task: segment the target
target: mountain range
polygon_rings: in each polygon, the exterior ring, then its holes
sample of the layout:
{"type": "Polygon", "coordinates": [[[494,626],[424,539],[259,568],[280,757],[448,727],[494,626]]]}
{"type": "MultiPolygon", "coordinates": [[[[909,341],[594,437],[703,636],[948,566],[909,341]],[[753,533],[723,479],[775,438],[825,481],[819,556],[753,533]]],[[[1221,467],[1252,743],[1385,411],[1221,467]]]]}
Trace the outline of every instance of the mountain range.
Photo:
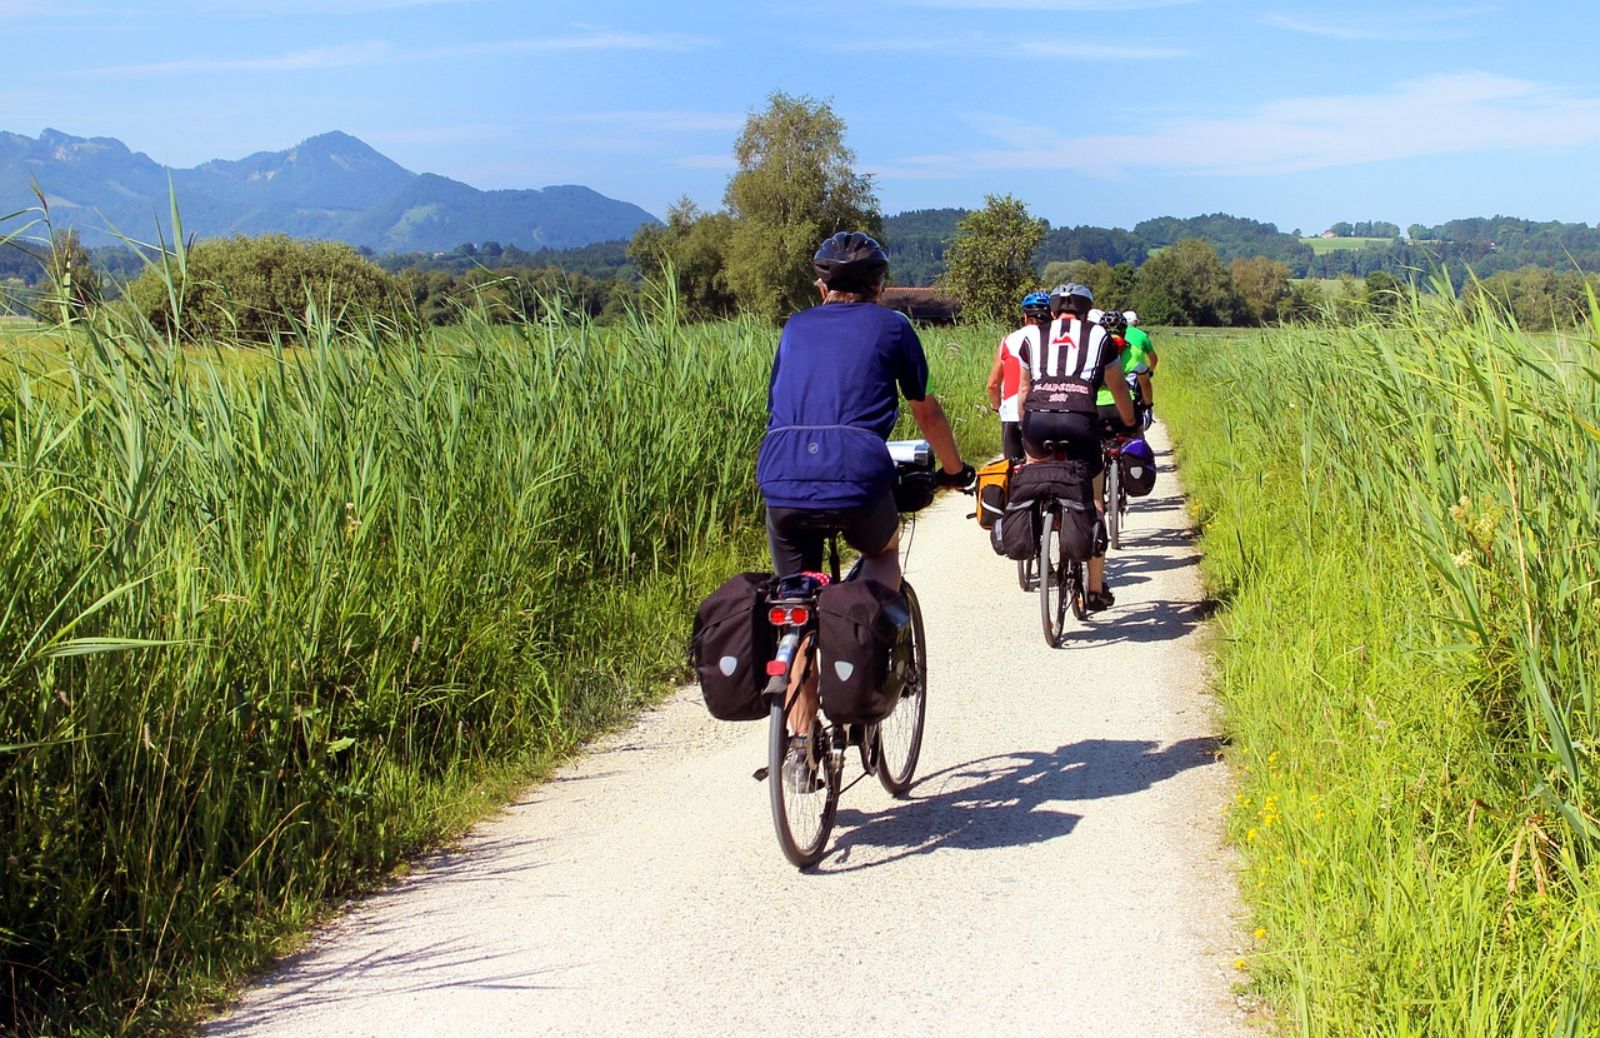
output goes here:
{"type": "MultiPolygon", "coordinates": [[[[32,185],[37,183],[49,201],[51,223],[58,229],[74,228],[88,246],[116,243],[118,232],[136,240],[152,241],[158,221],[168,237],[169,183],[178,200],[185,234],[204,237],[281,232],[297,237],[344,241],[380,252],[448,250],[464,242],[496,241],[526,248],[566,248],[629,237],[641,224],[658,222],[642,208],[575,184],[523,190],[481,190],[439,175],[409,171],[352,135],[336,131],[318,135],[284,151],[260,152],[238,160],[213,160],[191,169],[170,169],[112,137],[83,138],[46,128],[38,138],[0,131],[0,215],[38,205],[32,185]]],[[[0,236],[14,229],[15,219],[0,224],[0,236]]]]}

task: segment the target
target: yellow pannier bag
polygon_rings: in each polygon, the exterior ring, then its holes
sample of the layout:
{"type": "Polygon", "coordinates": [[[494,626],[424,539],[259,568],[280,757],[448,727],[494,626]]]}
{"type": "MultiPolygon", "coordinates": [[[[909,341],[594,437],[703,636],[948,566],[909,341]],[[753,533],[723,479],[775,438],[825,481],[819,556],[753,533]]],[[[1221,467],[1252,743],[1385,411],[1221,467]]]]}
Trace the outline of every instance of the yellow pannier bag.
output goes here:
{"type": "Polygon", "coordinates": [[[987,464],[976,470],[976,517],[980,526],[985,529],[991,528],[1004,511],[1008,497],[1012,466],[1008,459],[1002,458],[987,464]]]}

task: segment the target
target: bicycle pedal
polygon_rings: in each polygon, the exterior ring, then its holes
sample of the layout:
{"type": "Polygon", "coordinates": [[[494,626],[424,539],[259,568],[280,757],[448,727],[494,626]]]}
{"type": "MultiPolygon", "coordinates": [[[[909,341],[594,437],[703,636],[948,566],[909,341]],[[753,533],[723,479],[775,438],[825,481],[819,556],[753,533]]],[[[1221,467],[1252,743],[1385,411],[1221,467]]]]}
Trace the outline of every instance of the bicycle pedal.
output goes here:
{"type": "Polygon", "coordinates": [[[759,768],[753,773],[752,778],[759,782],[763,782],[767,780],[769,773],[769,768],[765,766],[759,768]]]}

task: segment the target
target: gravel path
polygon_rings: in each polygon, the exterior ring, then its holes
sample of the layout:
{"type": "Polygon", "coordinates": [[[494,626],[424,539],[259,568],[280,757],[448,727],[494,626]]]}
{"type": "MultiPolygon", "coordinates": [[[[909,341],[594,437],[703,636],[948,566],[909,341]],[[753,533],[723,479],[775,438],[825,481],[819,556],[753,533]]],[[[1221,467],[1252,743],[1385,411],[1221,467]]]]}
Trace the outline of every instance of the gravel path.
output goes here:
{"type": "Polygon", "coordinates": [[[452,852],[432,857],[391,890],[365,900],[204,1031],[213,1036],[795,1035],[842,1028],[896,1035],[1214,1036],[1252,1033],[1232,993],[1240,949],[1234,859],[1221,843],[1220,811],[1230,787],[1216,756],[1216,721],[1205,692],[1201,589],[1170,458],[1159,427],[1152,438],[1165,468],[1156,494],[1134,505],[1124,552],[1113,554],[1110,573],[1119,604],[1087,629],[1069,617],[1069,645],[1052,652],[1041,636],[1036,597],[1017,590],[1014,564],[993,555],[968,513],[972,499],[948,494],[917,526],[907,569],[923,603],[930,646],[928,734],[911,798],[896,802],[870,779],[844,791],[830,852],[813,874],[800,874],[784,861],[772,835],[766,788],[750,777],[765,760],[765,722],[730,726],[709,720],[694,691],[683,691],[479,828],[452,852]]]}

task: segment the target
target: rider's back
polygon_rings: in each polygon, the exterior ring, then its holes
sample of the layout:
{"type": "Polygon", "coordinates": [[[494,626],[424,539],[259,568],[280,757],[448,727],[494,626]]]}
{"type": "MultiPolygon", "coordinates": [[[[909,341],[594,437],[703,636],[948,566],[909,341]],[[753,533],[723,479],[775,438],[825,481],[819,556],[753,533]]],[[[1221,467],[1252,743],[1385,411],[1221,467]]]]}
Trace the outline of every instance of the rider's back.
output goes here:
{"type": "Polygon", "coordinates": [[[904,315],[869,302],[823,304],[793,315],[784,328],[774,362],[769,395],[770,419],[758,460],[757,477],[769,506],[821,508],[862,505],[883,492],[893,480],[894,466],[885,445],[898,419],[898,394],[915,401],[925,398],[928,374],[926,360],[915,332],[904,315]]]}

